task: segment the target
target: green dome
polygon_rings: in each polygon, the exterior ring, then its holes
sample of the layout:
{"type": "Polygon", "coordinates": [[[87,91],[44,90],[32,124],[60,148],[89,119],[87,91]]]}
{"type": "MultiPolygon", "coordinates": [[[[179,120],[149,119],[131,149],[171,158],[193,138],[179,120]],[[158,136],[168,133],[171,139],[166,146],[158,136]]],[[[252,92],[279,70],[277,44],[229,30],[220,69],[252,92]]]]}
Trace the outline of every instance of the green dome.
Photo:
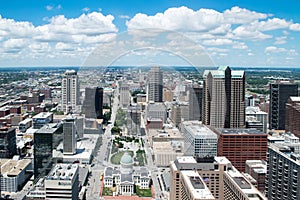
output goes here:
{"type": "Polygon", "coordinates": [[[133,159],[132,158],[128,153],[129,152],[125,152],[120,161],[121,164],[126,164],[124,165],[131,164],[133,163],[133,159]]]}

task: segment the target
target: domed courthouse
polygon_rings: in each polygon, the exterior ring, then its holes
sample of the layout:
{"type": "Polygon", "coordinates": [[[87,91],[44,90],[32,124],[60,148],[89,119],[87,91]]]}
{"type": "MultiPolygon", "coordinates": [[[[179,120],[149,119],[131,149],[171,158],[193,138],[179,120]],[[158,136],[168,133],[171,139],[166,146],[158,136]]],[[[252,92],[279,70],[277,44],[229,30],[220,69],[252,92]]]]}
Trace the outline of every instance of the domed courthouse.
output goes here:
{"type": "Polygon", "coordinates": [[[148,169],[145,167],[133,167],[134,161],[130,154],[126,151],[122,157],[121,156],[120,164],[121,164],[120,168],[118,167],[113,168],[111,167],[106,167],[104,171],[104,186],[107,187],[116,187],[117,196],[118,195],[127,196],[131,196],[135,194],[135,187],[138,186],[142,189],[149,189],[150,187],[150,175],[148,169]]]}

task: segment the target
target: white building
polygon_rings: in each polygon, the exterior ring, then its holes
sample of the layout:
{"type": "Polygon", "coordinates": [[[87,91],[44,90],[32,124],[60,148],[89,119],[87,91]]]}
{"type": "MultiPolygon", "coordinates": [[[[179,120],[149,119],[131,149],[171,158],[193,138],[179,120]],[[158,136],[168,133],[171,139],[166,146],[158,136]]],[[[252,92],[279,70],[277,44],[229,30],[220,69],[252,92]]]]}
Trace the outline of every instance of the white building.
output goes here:
{"type": "Polygon", "coordinates": [[[44,184],[45,184],[46,195],[46,199],[50,200],[51,199],[69,199],[76,200],[78,199],[79,189],[79,176],[78,174],[79,168],[77,164],[57,164],[50,172],[48,176],[46,176],[44,184]]]}
{"type": "Polygon", "coordinates": [[[15,192],[19,191],[18,187],[24,186],[23,185],[28,179],[32,174],[32,167],[31,160],[27,159],[20,160],[4,159],[0,159],[1,171],[1,176],[2,174],[1,181],[1,191],[11,192],[15,192]]]}
{"type": "Polygon", "coordinates": [[[204,125],[199,121],[186,121],[182,123],[181,131],[183,132],[184,140],[184,154],[186,155],[203,157],[212,156],[216,156],[217,154],[217,141],[218,139],[216,133],[215,133],[206,126],[204,125]]]}
{"type": "Polygon", "coordinates": [[[107,187],[113,187],[114,183],[116,186],[116,190],[118,194],[118,195],[127,196],[132,196],[134,193],[134,187],[139,185],[140,189],[149,189],[150,185],[150,175],[148,171],[145,167],[137,168],[133,169],[133,161],[132,157],[127,153],[129,152],[125,152],[121,159],[120,163],[121,165],[120,169],[109,167],[106,167],[104,173],[104,186],[107,187]]]}
{"type": "Polygon", "coordinates": [[[248,106],[247,108],[246,106],[246,116],[252,116],[256,117],[257,120],[263,124],[263,132],[266,133],[267,133],[267,120],[268,114],[265,112],[261,111],[259,107],[252,106],[248,106]]]}
{"type": "Polygon", "coordinates": [[[68,111],[69,106],[71,106],[72,110],[75,111],[77,110],[77,107],[80,103],[80,92],[79,81],[77,73],[75,70],[67,70],[64,75],[62,79],[62,112],[63,110],[66,114],[68,111]]]}

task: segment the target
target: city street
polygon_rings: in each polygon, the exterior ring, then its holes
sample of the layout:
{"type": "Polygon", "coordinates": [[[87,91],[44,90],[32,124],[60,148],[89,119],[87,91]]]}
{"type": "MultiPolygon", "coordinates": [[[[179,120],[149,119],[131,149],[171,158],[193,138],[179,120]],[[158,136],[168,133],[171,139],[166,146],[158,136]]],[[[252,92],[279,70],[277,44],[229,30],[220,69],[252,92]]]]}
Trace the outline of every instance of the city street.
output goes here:
{"type": "Polygon", "coordinates": [[[109,166],[109,153],[111,146],[111,129],[113,126],[115,120],[119,102],[118,95],[119,95],[118,88],[116,88],[114,93],[114,97],[111,116],[111,124],[108,124],[104,133],[102,136],[102,144],[97,153],[92,163],[93,164],[94,164],[92,168],[91,167],[92,172],[89,180],[89,184],[87,188],[87,199],[99,199],[100,195],[100,189],[102,186],[102,182],[100,181],[100,177],[101,173],[103,173],[106,166],[109,166]]]}

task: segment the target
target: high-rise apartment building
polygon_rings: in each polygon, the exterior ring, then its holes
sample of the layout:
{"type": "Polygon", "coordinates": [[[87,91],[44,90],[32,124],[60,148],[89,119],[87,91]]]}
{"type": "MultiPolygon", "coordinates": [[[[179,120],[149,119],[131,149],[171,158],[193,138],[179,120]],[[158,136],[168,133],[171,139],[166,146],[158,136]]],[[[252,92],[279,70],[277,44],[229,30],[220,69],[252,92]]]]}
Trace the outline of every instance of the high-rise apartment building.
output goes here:
{"type": "Polygon", "coordinates": [[[46,194],[46,199],[52,200],[60,199],[78,200],[79,188],[79,166],[76,164],[57,164],[50,172],[46,177],[44,182],[46,194]]]}
{"type": "Polygon", "coordinates": [[[70,114],[68,114],[68,115],[64,121],[63,124],[63,153],[66,154],[70,154],[72,155],[76,153],[76,130],[75,121],[74,117],[70,114]]]}
{"type": "Polygon", "coordinates": [[[87,118],[101,119],[103,116],[103,88],[97,87],[93,88],[85,88],[85,100],[83,104],[82,110],[85,115],[86,119],[87,118]]]}
{"type": "Polygon", "coordinates": [[[217,146],[218,138],[216,133],[215,133],[206,126],[201,123],[202,122],[196,121],[186,121],[184,122],[183,122],[181,127],[184,138],[184,155],[190,156],[207,157],[213,157],[217,155],[217,146]]]}
{"type": "Polygon", "coordinates": [[[12,158],[17,153],[16,140],[16,133],[15,128],[3,127],[1,127],[0,130],[0,158],[12,158]]]}
{"type": "Polygon", "coordinates": [[[227,200],[252,200],[256,199],[263,200],[267,199],[236,169],[226,157],[216,157],[196,158],[189,156],[184,156],[182,157],[178,157],[175,161],[171,162],[170,168],[170,199],[175,200],[189,200],[193,199],[202,200],[206,199],[227,200]]]}
{"type": "Polygon", "coordinates": [[[64,74],[64,75],[62,79],[62,102],[61,107],[62,105],[62,111],[63,111],[68,114],[69,108],[70,106],[74,112],[75,111],[77,110],[77,105],[81,104],[80,103],[80,93],[79,89],[80,89],[79,85],[79,81],[77,73],[75,70],[67,70],[64,74]]]}
{"type": "Polygon", "coordinates": [[[217,70],[205,70],[203,76],[204,82],[203,89],[202,120],[204,124],[219,128],[241,128],[245,126],[245,76],[244,71],[232,70],[228,67],[221,67],[217,70]]]}
{"type": "Polygon", "coordinates": [[[215,133],[217,133],[218,137],[218,147],[217,156],[224,156],[230,160],[231,162],[239,171],[244,172],[245,170],[245,164],[246,160],[266,160],[266,155],[268,144],[267,134],[255,129],[215,129],[215,133]]]}
{"type": "Polygon", "coordinates": [[[147,101],[160,102],[162,102],[163,98],[163,73],[160,68],[161,67],[152,67],[149,72],[148,75],[147,94],[147,101]]]}
{"type": "Polygon", "coordinates": [[[269,145],[268,152],[267,168],[266,183],[266,195],[269,200],[278,200],[287,199],[300,200],[300,174],[299,176],[300,170],[300,159],[299,152],[292,152],[296,149],[286,146],[286,143],[275,143],[269,145]]]}
{"type": "Polygon", "coordinates": [[[197,120],[201,121],[202,117],[202,102],[203,90],[203,86],[197,85],[193,85],[189,90],[189,120],[197,120]]]}
{"type": "Polygon", "coordinates": [[[298,137],[300,137],[300,97],[290,97],[286,105],[286,119],[285,130],[291,132],[298,137]]]}
{"type": "Polygon", "coordinates": [[[298,84],[290,81],[276,81],[275,83],[271,83],[270,86],[270,94],[269,115],[269,129],[284,130],[285,128],[286,108],[286,104],[288,100],[291,96],[298,96],[298,84]]]}

